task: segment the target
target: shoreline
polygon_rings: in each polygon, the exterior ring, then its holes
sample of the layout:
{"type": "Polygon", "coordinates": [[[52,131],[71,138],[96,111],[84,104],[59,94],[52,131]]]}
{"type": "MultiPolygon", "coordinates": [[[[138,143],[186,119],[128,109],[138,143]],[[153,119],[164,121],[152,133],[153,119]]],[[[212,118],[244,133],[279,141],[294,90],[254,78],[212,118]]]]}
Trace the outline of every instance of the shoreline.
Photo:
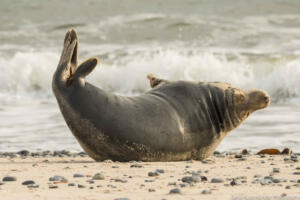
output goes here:
{"type": "Polygon", "coordinates": [[[66,151],[54,154],[28,156],[20,156],[21,152],[15,156],[11,154],[0,158],[0,195],[4,200],[27,199],[76,199],[80,200],[105,199],[133,200],[138,199],[210,199],[217,200],[232,199],[236,200],[243,199],[300,199],[300,154],[282,155],[244,155],[240,153],[233,153],[229,154],[222,152],[216,153],[207,159],[200,161],[193,160],[176,162],[141,162],[137,161],[123,162],[114,162],[110,160],[96,162],[83,153],[70,153],[66,151]]]}

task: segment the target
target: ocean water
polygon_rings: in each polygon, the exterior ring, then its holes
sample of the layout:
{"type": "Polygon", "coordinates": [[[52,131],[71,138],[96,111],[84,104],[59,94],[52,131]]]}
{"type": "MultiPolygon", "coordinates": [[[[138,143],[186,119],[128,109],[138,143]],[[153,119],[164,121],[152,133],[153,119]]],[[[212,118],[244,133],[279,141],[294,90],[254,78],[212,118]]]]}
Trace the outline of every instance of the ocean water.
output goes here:
{"type": "Polygon", "coordinates": [[[0,151],[16,151],[27,149],[32,151],[47,150],[63,150],[80,151],[81,149],[64,122],[51,89],[51,80],[59,59],[64,35],[68,29],[73,28],[79,33],[79,60],[82,61],[92,56],[98,57],[101,63],[88,78],[89,82],[106,90],[123,95],[137,95],[150,89],[146,74],[152,73],[159,77],[172,80],[222,81],[231,83],[244,89],[260,88],[266,90],[271,96],[271,106],[266,109],[253,113],[241,126],[230,133],[217,149],[223,151],[239,151],[244,148],[254,151],[265,148],[281,148],[288,147],[300,153],[300,0],[254,0],[250,1],[230,0],[166,0],[162,1],[126,0],[102,0],[72,1],[46,0],[18,1],[0,0],[0,151]]]}

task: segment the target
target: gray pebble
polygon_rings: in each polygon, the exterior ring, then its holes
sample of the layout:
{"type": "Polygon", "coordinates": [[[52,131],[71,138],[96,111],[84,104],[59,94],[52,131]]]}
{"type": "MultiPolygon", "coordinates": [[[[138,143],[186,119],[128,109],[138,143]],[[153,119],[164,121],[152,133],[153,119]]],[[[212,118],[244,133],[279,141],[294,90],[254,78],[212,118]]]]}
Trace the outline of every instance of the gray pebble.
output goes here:
{"type": "Polygon", "coordinates": [[[92,179],[95,180],[104,180],[105,179],[104,175],[100,173],[96,173],[93,177],[92,179]]]}
{"type": "Polygon", "coordinates": [[[57,189],[59,187],[56,185],[49,185],[49,189],[57,189]]]}
{"type": "Polygon", "coordinates": [[[71,187],[75,186],[75,183],[69,183],[68,186],[71,187]]]}
{"type": "Polygon", "coordinates": [[[296,181],[298,182],[296,183],[300,183],[300,179],[296,181]]]}
{"type": "Polygon", "coordinates": [[[296,175],[300,175],[300,172],[295,172],[292,174],[296,175]]]}
{"type": "Polygon", "coordinates": [[[85,188],[85,186],[80,184],[76,185],[79,187],[77,188],[85,188]]]}
{"type": "Polygon", "coordinates": [[[39,188],[39,185],[35,184],[30,184],[26,186],[29,188],[39,188]]]}
{"type": "Polygon", "coordinates": [[[113,199],[116,200],[131,200],[128,198],[115,198],[117,199],[113,199]]]}
{"type": "Polygon", "coordinates": [[[88,180],[86,181],[90,184],[94,184],[95,182],[92,180],[88,180]]]}
{"type": "Polygon", "coordinates": [[[35,182],[31,180],[27,180],[27,181],[22,182],[22,185],[26,185],[35,184],[35,182]]]}
{"type": "Polygon", "coordinates": [[[172,186],[176,185],[176,182],[169,182],[168,185],[174,185],[172,186]]]}
{"type": "Polygon", "coordinates": [[[233,179],[230,183],[230,185],[234,186],[239,185],[241,185],[242,184],[240,180],[236,179],[233,179]]]}
{"type": "Polygon", "coordinates": [[[143,166],[139,164],[134,164],[129,167],[131,168],[142,168],[143,166]]]}
{"type": "Polygon", "coordinates": [[[4,182],[8,182],[17,181],[17,178],[13,176],[7,176],[3,178],[2,181],[4,182]]]}
{"type": "Polygon", "coordinates": [[[181,190],[177,188],[173,189],[172,188],[169,192],[169,194],[181,194],[181,190]]]}
{"type": "Polygon", "coordinates": [[[158,173],[162,173],[160,174],[165,173],[164,169],[157,169],[155,171],[158,173]]]}
{"type": "Polygon", "coordinates": [[[219,178],[213,178],[211,181],[211,183],[222,183],[225,181],[223,179],[219,178]]]}
{"type": "Polygon", "coordinates": [[[80,178],[84,177],[84,175],[77,173],[76,173],[72,176],[75,178],[80,178]]]}
{"type": "Polygon", "coordinates": [[[273,168],[273,173],[280,173],[280,169],[278,168],[273,168]]]}
{"type": "Polygon", "coordinates": [[[198,176],[186,176],[181,179],[182,182],[191,183],[196,183],[201,181],[201,178],[198,176]]]}
{"type": "Polygon", "coordinates": [[[2,182],[0,182],[0,186],[3,185],[5,184],[2,182]]]}
{"type": "Polygon", "coordinates": [[[278,179],[276,178],[271,181],[274,183],[280,183],[281,181],[281,179],[278,179]]]}
{"type": "Polygon", "coordinates": [[[65,177],[56,175],[56,176],[51,177],[50,176],[49,181],[67,181],[67,179],[65,177]]]}
{"type": "Polygon", "coordinates": [[[205,190],[205,189],[200,193],[205,194],[211,194],[212,193],[211,190],[205,190]]]}
{"type": "Polygon", "coordinates": [[[292,187],[290,186],[286,186],[285,189],[290,189],[292,187]]]}
{"type": "Polygon", "coordinates": [[[255,177],[253,178],[261,178],[263,176],[259,174],[257,174],[253,176],[255,177]]]}
{"type": "Polygon", "coordinates": [[[207,177],[205,176],[201,176],[201,180],[202,182],[207,181],[208,181],[207,177]]]}
{"type": "Polygon", "coordinates": [[[260,184],[263,185],[268,185],[272,183],[272,180],[270,179],[262,179],[261,181],[260,179],[260,184]]]}
{"type": "Polygon", "coordinates": [[[151,188],[147,190],[149,191],[147,192],[155,192],[156,190],[151,188]]]}
{"type": "Polygon", "coordinates": [[[159,173],[157,172],[148,172],[148,176],[152,177],[155,176],[159,176],[159,173]]]}

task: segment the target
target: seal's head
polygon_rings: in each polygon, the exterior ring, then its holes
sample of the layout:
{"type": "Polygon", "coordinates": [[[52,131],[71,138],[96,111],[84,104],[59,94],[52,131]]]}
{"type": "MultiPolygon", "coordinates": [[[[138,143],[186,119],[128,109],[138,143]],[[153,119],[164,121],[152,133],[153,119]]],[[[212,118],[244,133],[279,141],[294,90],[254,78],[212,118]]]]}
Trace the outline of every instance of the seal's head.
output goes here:
{"type": "Polygon", "coordinates": [[[251,113],[257,110],[265,108],[270,104],[270,98],[268,94],[265,91],[256,89],[247,91],[244,91],[240,89],[234,89],[233,96],[233,104],[234,102],[236,112],[238,116],[242,121],[248,117],[251,113]]]}

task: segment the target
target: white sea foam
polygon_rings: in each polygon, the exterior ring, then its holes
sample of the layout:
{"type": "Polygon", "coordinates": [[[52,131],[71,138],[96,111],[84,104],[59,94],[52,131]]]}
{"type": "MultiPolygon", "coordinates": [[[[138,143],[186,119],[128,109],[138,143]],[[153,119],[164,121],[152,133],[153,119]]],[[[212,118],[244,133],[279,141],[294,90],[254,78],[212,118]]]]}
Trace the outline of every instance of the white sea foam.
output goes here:
{"type": "MultiPolygon", "coordinates": [[[[129,94],[137,94],[145,91],[149,89],[149,83],[145,76],[150,72],[157,76],[165,79],[174,80],[205,81],[216,81],[227,82],[245,89],[257,88],[258,87],[266,90],[271,96],[275,102],[288,100],[300,97],[300,59],[294,59],[286,61],[283,58],[274,63],[271,59],[266,59],[260,62],[252,63],[243,56],[237,56],[233,59],[224,54],[208,52],[203,52],[198,50],[184,49],[179,50],[172,48],[168,49],[154,48],[137,52],[121,49],[126,52],[126,56],[121,57],[117,55],[118,50],[109,53],[113,60],[109,60],[100,61],[100,65],[88,78],[89,81],[106,90],[126,95],[129,94]]],[[[0,64],[2,73],[0,75],[0,91],[1,95],[9,95],[51,97],[51,79],[56,67],[59,56],[58,52],[18,52],[10,57],[0,57],[0,64]]]]}

